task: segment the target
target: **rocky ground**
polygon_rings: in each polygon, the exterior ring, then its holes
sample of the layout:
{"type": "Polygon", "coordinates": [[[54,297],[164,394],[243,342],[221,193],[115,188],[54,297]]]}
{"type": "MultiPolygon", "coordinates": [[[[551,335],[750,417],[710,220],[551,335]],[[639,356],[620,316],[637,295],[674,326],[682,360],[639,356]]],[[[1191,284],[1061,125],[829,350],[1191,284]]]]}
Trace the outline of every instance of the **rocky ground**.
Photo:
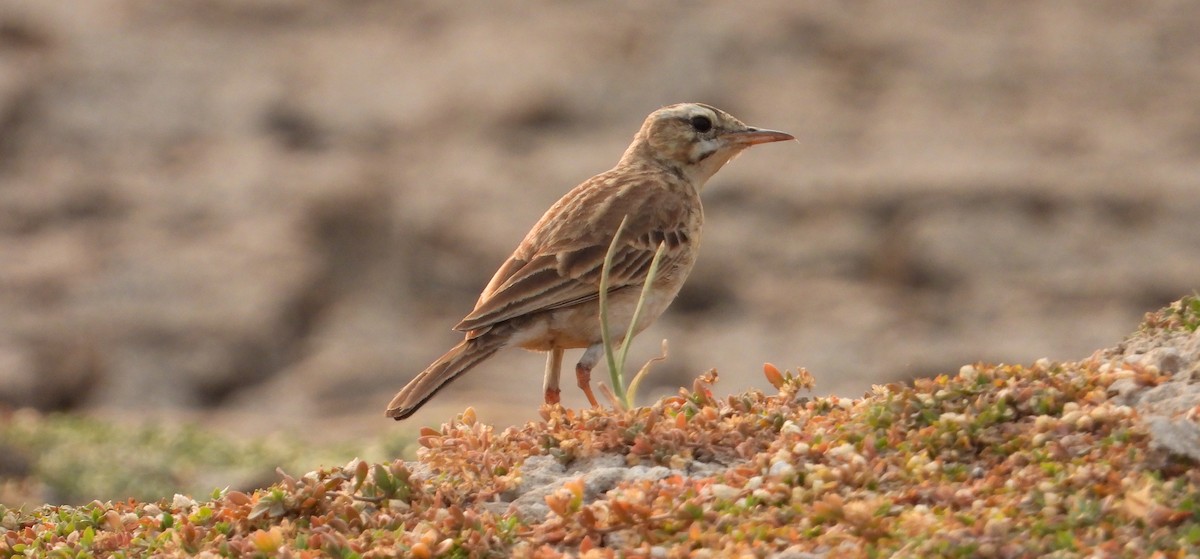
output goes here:
{"type": "MultiPolygon", "coordinates": [[[[715,104],[754,124],[791,131],[799,143],[759,147],[720,173],[706,191],[708,226],[699,267],[673,309],[637,343],[633,358],[647,358],[669,337],[672,357],[651,376],[652,394],[670,394],[710,367],[721,371],[720,392],[762,388],[761,361],[806,367],[817,377],[819,393],[860,396],[871,384],[955,371],[962,362],[1079,358],[1122,337],[1144,313],[1200,286],[1200,191],[1195,170],[1200,162],[1200,5],[1186,2],[924,3],[918,5],[764,2],[752,10],[721,2],[666,4],[522,4],[293,0],[92,1],[1,0],[0,5],[0,400],[12,405],[142,416],[197,417],[238,431],[327,430],[339,437],[394,427],[380,415],[393,391],[456,340],[448,328],[466,313],[493,270],[542,211],[567,188],[613,164],[645,114],[664,104],[691,99],[715,104]]],[[[469,404],[490,423],[511,424],[534,418],[541,357],[515,352],[496,359],[446,391],[413,422],[437,425],[469,404]]]]}
{"type": "MultiPolygon", "coordinates": [[[[780,559],[851,557],[1194,557],[1200,546],[1200,446],[1200,299],[1190,297],[1148,316],[1140,329],[1120,345],[1078,362],[1038,361],[1029,365],[964,365],[956,374],[876,387],[865,398],[805,397],[813,377],[766,367],[769,394],[754,390],[719,399],[711,391],[717,375],[708,373],[677,394],[636,410],[574,410],[545,406],[540,421],[500,429],[479,421],[472,407],[438,429],[420,430],[418,460],[361,461],[297,476],[279,471],[279,481],[263,489],[220,489],[207,496],[180,495],[151,502],[97,500],[82,506],[0,507],[0,555],[207,557],[235,556],[320,557],[753,557],[780,559]]],[[[113,467],[99,461],[80,465],[84,471],[113,467]]]]}

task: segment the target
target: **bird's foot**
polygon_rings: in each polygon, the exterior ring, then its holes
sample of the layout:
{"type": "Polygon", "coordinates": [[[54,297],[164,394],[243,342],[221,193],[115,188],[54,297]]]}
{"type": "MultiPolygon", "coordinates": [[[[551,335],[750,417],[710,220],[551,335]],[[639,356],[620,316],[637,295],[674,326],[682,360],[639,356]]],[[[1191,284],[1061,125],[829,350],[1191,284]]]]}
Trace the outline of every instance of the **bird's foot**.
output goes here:
{"type": "Polygon", "coordinates": [[[576,368],[576,374],[578,386],[582,390],[593,408],[599,408],[600,406],[594,394],[590,385],[591,369],[580,364],[576,368]]]}

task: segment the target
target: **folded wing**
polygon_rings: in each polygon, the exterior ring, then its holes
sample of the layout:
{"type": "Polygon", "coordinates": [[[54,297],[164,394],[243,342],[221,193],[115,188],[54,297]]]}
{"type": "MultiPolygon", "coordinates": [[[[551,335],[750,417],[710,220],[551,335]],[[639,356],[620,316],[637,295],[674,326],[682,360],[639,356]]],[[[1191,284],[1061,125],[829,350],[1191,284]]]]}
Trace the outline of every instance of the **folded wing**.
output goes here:
{"type": "Polygon", "coordinates": [[[670,273],[688,252],[682,248],[690,242],[688,205],[674,192],[647,189],[646,196],[638,197],[637,203],[616,207],[595,200],[574,205],[605,209],[590,216],[571,215],[571,203],[560,204],[560,213],[544,217],[539,229],[559,228],[562,220],[585,219],[590,222],[574,240],[561,235],[538,235],[537,228],[500,269],[472,312],[454,328],[466,332],[477,331],[516,317],[589,302],[598,298],[604,259],[613,238],[592,232],[599,231],[615,231],[622,218],[629,216],[613,257],[608,288],[610,293],[631,286],[642,286],[659,243],[666,245],[658,268],[660,278],[670,273]],[[553,245],[540,246],[539,237],[558,239],[553,245]]]}

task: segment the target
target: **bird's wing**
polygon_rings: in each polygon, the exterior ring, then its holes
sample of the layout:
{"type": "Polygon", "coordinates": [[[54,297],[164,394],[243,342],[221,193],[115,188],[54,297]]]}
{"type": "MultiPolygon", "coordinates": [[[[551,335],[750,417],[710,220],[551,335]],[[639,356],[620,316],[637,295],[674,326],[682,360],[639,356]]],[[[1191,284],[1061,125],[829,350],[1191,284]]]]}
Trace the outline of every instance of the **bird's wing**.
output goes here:
{"type": "Polygon", "coordinates": [[[464,332],[481,329],[515,317],[580,304],[598,298],[604,259],[621,220],[627,216],[626,224],[616,247],[609,276],[608,292],[643,284],[660,242],[666,245],[658,270],[659,278],[668,275],[683,258],[689,258],[692,224],[701,210],[698,198],[691,189],[663,189],[634,184],[627,188],[620,185],[587,189],[602,174],[568,194],[546,214],[518,249],[500,268],[472,312],[454,328],[464,332]]]}

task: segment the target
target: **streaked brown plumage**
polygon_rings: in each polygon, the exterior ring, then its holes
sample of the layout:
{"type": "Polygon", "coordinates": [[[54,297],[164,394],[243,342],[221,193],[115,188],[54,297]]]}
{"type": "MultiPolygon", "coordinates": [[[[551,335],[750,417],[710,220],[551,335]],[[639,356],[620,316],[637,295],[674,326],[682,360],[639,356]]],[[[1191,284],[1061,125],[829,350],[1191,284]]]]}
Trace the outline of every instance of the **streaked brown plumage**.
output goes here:
{"type": "Polygon", "coordinates": [[[546,212],[486,286],[475,307],[454,329],[465,332],[465,339],[409,382],[388,405],[387,415],[398,420],[409,416],[446,384],[506,346],[549,352],[544,382],[545,402],[559,402],[559,376],[564,349],[587,348],[576,367],[577,382],[593,406],[599,405],[590,388],[590,373],[602,352],[598,310],[599,285],[604,257],[622,220],[627,218],[610,271],[608,301],[613,340],[620,341],[631,319],[653,256],[661,242],[667,246],[634,334],[649,326],[677,295],[696,259],[703,221],[703,212],[699,194],[705,182],[733,157],[751,145],[794,139],[786,133],[752,128],[714,107],[693,102],[668,106],[650,114],[615,168],[589,179],[566,194],[546,212]]]}

